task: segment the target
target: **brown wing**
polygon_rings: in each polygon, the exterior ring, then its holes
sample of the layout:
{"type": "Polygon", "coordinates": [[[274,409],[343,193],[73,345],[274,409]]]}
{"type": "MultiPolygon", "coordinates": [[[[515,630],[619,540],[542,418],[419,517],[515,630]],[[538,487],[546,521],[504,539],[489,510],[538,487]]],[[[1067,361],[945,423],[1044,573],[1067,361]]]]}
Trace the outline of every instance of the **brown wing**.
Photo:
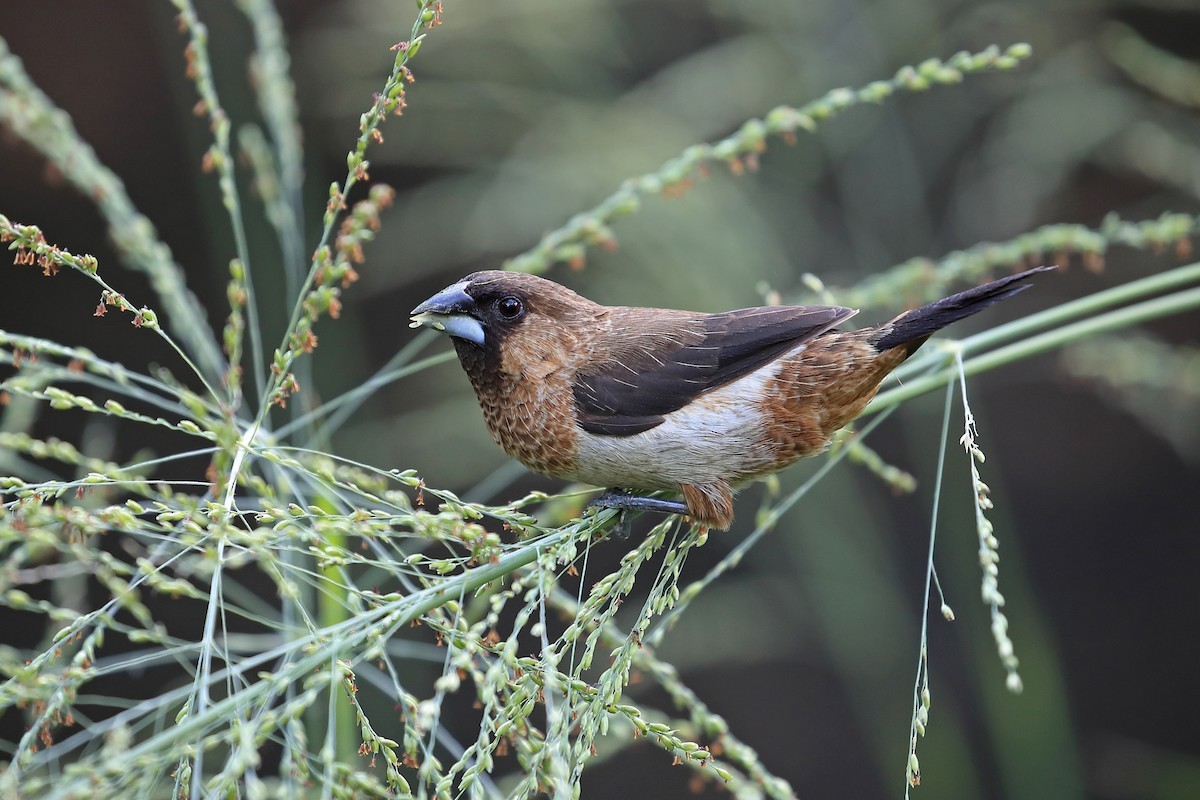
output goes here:
{"type": "Polygon", "coordinates": [[[698,396],[756,370],[800,344],[823,333],[857,313],[851,309],[828,306],[801,307],[757,307],[717,314],[680,316],[678,335],[639,336],[639,319],[645,321],[646,309],[614,310],[613,323],[626,342],[636,342],[599,367],[576,376],[574,395],[580,425],[589,433],[614,436],[630,436],[662,424],[665,415],[682,408],[698,396]],[[619,330],[624,323],[630,330],[619,330]]]}

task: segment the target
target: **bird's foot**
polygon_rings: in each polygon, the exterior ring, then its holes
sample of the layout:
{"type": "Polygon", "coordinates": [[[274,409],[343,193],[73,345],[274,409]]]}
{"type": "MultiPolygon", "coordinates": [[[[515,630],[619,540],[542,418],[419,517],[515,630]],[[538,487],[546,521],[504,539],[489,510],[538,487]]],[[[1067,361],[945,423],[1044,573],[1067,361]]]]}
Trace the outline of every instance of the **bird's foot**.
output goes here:
{"type": "Polygon", "coordinates": [[[588,503],[588,506],[617,509],[621,512],[614,533],[621,538],[628,538],[630,531],[630,521],[625,512],[630,511],[648,511],[656,513],[688,515],[688,507],[682,502],[641,496],[610,489],[588,503]]]}

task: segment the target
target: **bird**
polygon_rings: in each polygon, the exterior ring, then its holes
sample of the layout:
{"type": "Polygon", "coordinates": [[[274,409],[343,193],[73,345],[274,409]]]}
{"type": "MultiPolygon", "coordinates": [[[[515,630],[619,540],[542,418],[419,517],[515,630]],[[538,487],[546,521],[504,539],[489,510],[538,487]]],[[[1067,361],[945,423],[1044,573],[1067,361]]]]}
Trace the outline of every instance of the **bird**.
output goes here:
{"type": "Polygon", "coordinates": [[[1029,279],[1050,266],[1009,275],[900,314],[881,325],[848,329],[843,326],[858,310],[831,305],[753,307],[717,313],[598,304],[551,280],[525,273],[495,270],[476,271],[435,294],[412,310],[411,327],[430,327],[449,335],[481,408],[488,431],[505,452],[534,472],[609,489],[591,504],[605,507],[681,514],[708,528],[726,530],[734,518],[734,490],[827,449],[835,433],[861,414],[885,377],[940,329],[1030,287],[1029,279]],[[674,492],[682,501],[646,496],[664,490],[674,492]]]}

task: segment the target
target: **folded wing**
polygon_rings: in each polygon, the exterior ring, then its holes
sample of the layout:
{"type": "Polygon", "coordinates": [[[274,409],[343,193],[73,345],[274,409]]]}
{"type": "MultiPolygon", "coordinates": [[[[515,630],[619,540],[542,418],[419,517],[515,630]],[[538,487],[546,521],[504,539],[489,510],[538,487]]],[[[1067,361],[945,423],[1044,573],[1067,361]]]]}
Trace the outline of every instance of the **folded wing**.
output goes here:
{"type": "Polygon", "coordinates": [[[573,391],[580,424],[589,433],[612,436],[629,436],[649,430],[664,422],[664,415],[678,410],[706,392],[729,383],[771,362],[804,342],[821,335],[858,312],[851,309],[832,306],[783,307],[775,306],[744,309],[716,314],[682,314],[646,316],[653,313],[645,309],[612,309],[613,328],[630,344],[593,369],[577,376],[573,391]]]}

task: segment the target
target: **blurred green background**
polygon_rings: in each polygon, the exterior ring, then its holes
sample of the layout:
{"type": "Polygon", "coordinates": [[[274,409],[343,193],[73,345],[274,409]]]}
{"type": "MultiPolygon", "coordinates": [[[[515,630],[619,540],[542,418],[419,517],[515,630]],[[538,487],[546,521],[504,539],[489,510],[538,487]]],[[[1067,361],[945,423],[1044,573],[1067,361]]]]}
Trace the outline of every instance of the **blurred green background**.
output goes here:
{"type": "MultiPolygon", "coordinates": [[[[799,105],[839,86],[857,87],[933,56],[1029,41],[1036,55],[1019,69],[851,110],[789,146],[773,141],[756,171],[738,177],[718,167],[681,198],[653,198],[615,225],[619,249],[592,251],[582,272],[560,268],[549,275],[599,302],[719,310],[760,303],[769,289],[794,302],[812,301],[801,280],[810,271],[832,286],[848,286],[913,256],[936,257],[986,240],[1003,241],[1050,222],[1098,225],[1110,210],[1133,220],[1196,210],[1200,196],[1200,9],[1190,2],[780,2],[447,0],[445,18],[414,61],[408,109],[369,154],[372,178],[400,189],[338,323],[321,324],[315,392],[328,397],[360,383],[412,338],[406,312],[436,289],[529,248],[545,232],[696,142],[715,140],[780,103],[799,105]]],[[[979,594],[968,470],[960,451],[951,452],[937,558],[957,623],[931,623],[931,724],[920,749],[924,798],[1200,798],[1200,505],[1200,407],[1184,386],[1126,391],[1119,379],[1147,350],[1111,360],[1116,386],[1081,377],[1084,359],[1106,372],[1108,350],[1033,358],[970,382],[1003,559],[1000,577],[1026,692],[1007,694],[979,594]]],[[[882,457],[919,477],[917,493],[900,497],[860,468],[840,466],[747,559],[706,593],[666,639],[661,654],[803,798],[899,796],[902,789],[933,477],[941,414],[941,397],[925,397],[901,409],[870,440],[882,457]]],[[[213,178],[197,169],[208,138],[180,57],[183,45],[167,2],[5,0],[0,32],[159,229],[219,326],[232,242],[213,178]]],[[[362,0],[282,1],[304,125],[312,231],[367,107],[393,61],[387,47],[408,35],[413,4],[362,0]]],[[[555,483],[511,468],[487,435],[465,377],[450,363],[386,388],[334,439],[339,453],[383,467],[416,468],[428,481],[475,499],[505,500],[555,483]]],[[[0,213],[43,228],[52,242],[98,256],[106,276],[137,304],[152,300],[141,276],[121,272],[96,213],[23,145],[0,134],[0,213]]],[[[48,284],[31,270],[4,267],[0,327],[82,345],[133,365],[167,358],[113,319],[93,320],[95,289],[70,275],[48,284]]],[[[1019,298],[955,328],[958,335],[1175,265],[1178,254],[1115,249],[1099,272],[1072,261],[1019,298]]],[[[686,773],[645,745],[592,768],[585,797],[691,797],[686,773]]],[[[244,68],[251,37],[233,2],[206,0],[197,9],[209,27],[222,101],[236,122],[256,115],[244,68]]],[[[257,208],[249,221],[264,319],[277,331],[291,305],[274,270],[272,236],[257,208]]],[[[689,566],[696,578],[751,527],[761,487],[743,493],[734,530],[712,538],[689,566]]],[[[1146,332],[1171,345],[1200,345],[1200,317],[1163,319],[1146,332]]],[[[39,434],[94,438],[74,419],[42,419],[39,434]]],[[[864,309],[863,322],[877,322],[904,307],[900,296],[893,307],[864,309]]],[[[625,545],[611,540],[596,550],[599,561],[615,563],[625,545]]],[[[781,477],[796,486],[814,467],[802,464],[781,477]]],[[[115,442],[117,454],[157,443],[115,442]]],[[[470,739],[469,713],[457,726],[470,739]]]]}

